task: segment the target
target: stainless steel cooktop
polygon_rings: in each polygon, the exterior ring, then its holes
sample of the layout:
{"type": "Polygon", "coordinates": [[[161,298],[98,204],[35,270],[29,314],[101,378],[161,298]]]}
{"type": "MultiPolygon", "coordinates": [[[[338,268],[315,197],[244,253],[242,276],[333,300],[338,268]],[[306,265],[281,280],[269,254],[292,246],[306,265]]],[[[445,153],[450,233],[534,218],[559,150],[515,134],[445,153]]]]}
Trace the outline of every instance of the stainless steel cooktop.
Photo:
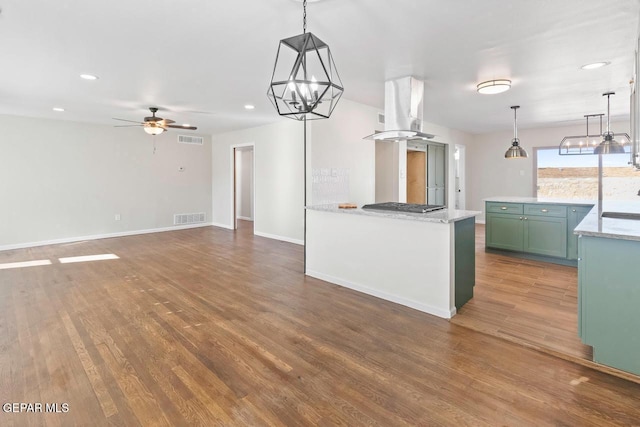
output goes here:
{"type": "Polygon", "coordinates": [[[438,210],[444,209],[445,206],[438,205],[416,204],[412,204],[396,202],[383,202],[385,203],[380,203],[364,205],[362,209],[380,210],[400,212],[422,213],[426,213],[438,210]]]}

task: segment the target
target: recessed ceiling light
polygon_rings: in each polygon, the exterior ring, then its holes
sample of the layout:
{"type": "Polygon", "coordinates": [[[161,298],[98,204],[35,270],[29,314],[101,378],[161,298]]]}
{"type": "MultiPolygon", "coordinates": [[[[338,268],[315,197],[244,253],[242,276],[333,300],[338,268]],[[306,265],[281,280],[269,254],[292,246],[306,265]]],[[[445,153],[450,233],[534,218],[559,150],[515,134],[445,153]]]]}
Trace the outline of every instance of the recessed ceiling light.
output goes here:
{"type": "Polygon", "coordinates": [[[89,74],[82,74],[79,76],[83,79],[88,80],[97,80],[98,78],[97,76],[89,74]]]}
{"type": "Polygon", "coordinates": [[[65,110],[64,108],[58,107],[53,107],[52,110],[58,112],[64,112],[65,110]]]}
{"type": "Polygon", "coordinates": [[[504,92],[511,88],[511,81],[506,79],[498,79],[496,80],[491,80],[483,82],[477,85],[477,91],[482,94],[496,94],[504,92]]]}
{"type": "Polygon", "coordinates": [[[255,106],[250,104],[246,104],[245,106],[244,104],[244,108],[247,110],[251,110],[255,109],[255,106]]]}
{"type": "Polygon", "coordinates": [[[610,64],[610,62],[595,62],[597,63],[593,63],[587,64],[582,66],[581,69],[588,70],[590,70],[600,68],[606,66],[610,64]]]}

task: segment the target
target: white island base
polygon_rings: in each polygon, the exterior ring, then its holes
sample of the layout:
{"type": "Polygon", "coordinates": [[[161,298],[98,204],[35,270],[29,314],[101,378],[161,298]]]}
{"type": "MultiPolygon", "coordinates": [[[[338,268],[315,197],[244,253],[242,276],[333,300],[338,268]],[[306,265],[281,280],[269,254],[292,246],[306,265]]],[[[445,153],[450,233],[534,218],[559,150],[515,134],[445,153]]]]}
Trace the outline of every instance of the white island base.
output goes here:
{"type": "Polygon", "coordinates": [[[443,318],[451,318],[459,307],[472,297],[475,278],[475,216],[480,212],[466,211],[441,211],[424,214],[394,214],[360,210],[341,210],[331,207],[308,207],[307,215],[306,274],[310,276],[416,309],[443,318]]]}

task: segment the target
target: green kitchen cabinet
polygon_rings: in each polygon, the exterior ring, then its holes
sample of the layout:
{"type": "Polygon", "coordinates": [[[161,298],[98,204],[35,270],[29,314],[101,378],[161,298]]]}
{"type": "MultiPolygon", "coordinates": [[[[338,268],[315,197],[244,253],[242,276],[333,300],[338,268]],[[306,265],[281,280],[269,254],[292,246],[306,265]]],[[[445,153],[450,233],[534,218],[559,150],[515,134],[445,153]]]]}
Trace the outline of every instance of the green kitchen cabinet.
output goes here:
{"type": "Polygon", "coordinates": [[[523,250],[528,253],[557,257],[567,257],[567,241],[566,237],[567,223],[566,218],[554,217],[532,216],[525,216],[523,220],[524,230],[524,245],[523,250]]]}
{"type": "Polygon", "coordinates": [[[578,307],[579,335],[584,343],[593,347],[593,361],[629,372],[640,375],[640,334],[637,330],[640,326],[640,288],[635,267],[640,259],[640,241],[617,239],[584,235],[579,238],[578,285],[578,307]]]}
{"type": "Polygon", "coordinates": [[[542,203],[486,202],[486,213],[485,244],[487,248],[512,252],[517,256],[560,263],[567,265],[576,265],[577,255],[577,236],[573,236],[573,231],[578,224],[593,207],[586,205],[569,205],[542,203]]]}
{"type": "Polygon", "coordinates": [[[567,214],[567,258],[573,260],[578,260],[578,236],[574,234],[574,230],[589,212],[593,208],[590,206],[569,206],[567,214]]]}
{"type": "Polygon", "coordinates": [[[496,214],[491,213],[486,215],[486,246],[507,250],[522,251],[524,247],[523,218],[522,214],[504,214],[500,213],[496,214]]]}

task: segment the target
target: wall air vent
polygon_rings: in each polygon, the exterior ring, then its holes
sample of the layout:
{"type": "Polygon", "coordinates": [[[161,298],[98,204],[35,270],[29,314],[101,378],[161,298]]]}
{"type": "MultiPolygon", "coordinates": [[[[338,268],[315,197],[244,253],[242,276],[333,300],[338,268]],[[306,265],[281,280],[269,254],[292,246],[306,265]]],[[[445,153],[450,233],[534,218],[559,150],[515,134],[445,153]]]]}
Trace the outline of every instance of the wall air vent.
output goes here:
{"type": "Polygon", "coordinates": [[[174,225],[183,225],[201,223],[205,222],[206,218],[205,213],[193,213],[189,214],[174,214],[174,225]]]}
{"type": "Polygon", "coordinates": [[[197,136],[182,135],[178,135],[178,143],[197,145],[203,145],[204,139],[203,137],[197,136]]]}
{"type": "Polygon", "coordinates": [[[378,124],[383,125],[385,124],[385,117],[384,113],[378,113],[377,117],[378,123],[378,124]]]}

